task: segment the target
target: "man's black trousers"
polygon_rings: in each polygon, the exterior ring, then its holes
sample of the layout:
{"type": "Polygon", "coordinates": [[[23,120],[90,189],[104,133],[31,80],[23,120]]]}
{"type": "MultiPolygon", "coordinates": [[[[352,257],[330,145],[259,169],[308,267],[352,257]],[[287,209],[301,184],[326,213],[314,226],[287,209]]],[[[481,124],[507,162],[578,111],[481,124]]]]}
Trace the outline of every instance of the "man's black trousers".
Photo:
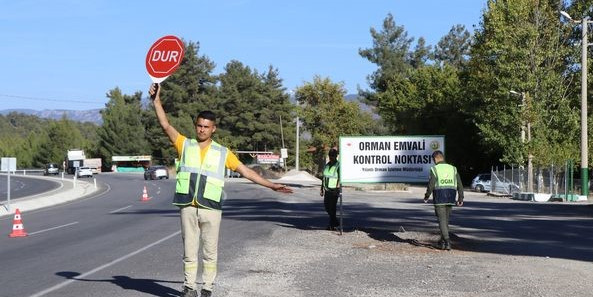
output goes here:
{"type": "Polygon", "coordinates": [[[337,189],[333,190],[331,189],[329,190],[325,190],[324,193],[324,203],[325,209],[329,216],[329,226],[333,228],[337,227],[339,226],[339,222],[336,215],[337,203],[339,196],[339,190],[337,189]]]}

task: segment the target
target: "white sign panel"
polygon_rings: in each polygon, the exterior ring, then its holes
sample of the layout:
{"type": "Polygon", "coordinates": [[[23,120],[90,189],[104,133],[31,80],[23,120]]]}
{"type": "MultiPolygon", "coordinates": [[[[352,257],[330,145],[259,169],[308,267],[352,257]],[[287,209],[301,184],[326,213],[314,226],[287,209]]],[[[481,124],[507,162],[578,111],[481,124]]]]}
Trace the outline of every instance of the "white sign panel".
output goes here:
{"type": "Polygon", "coordinates": [[[400,182],[421,183],[428,182],[430,168],[434,165],[431,154],[436,150],[444,151],[444,136],[366,136],[353,137],[340,137],[340,178],[342,183],[379,183],[400,182]]]}
{"type": "Polygon", "coordinates": [[[278,164],[280,160],[280,156],[278,155],[269,154],[263,155],[265,154],[258,154],[256,158],[258,164],[278,164]]]}
{"type": "Polygon", "coordinates": [[[2,157],[0,160],[0,171],[8,172],[9,171],[16,171],[16,158],[12,157],[2,157]]]}

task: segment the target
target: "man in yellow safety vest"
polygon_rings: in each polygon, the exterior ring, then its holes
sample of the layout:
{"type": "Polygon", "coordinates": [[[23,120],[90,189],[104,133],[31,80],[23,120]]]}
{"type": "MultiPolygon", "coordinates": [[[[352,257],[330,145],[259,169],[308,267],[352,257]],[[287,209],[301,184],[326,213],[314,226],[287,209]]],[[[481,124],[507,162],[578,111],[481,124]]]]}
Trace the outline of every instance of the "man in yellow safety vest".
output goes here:
{"type": "Polygon", "coordinates": [[[203,248],[202,270],[203,286],[200,292],[200,297],[208,297],[212,295],[213,285],[217,270],[217,259],[218,239],[223,201],[224,174],[226,167],[239,173],[244,177],[258,184],[279,192],[292,193],[292,189],[280,184],[272,183],[241,163],[235,155],[228,149],[212,140],[212,135],[216,130],[216,115],[210,111],[203,111],[199,113],[195,125],[197,139],[190,139],[181,134],[169,123],[160,98],[160,86],[152,83],[149,94],[154,98],[153,102],[158,121],[166,134],[177,150],[179,155],[179,161],[177,165],[176,188],[173,203],[180,208],[181,227],[184,248],[183,263],[184,274],[183,297],[197,297],[196,281],[198,266],[198,251],[201,240],[203,248]]]}
{"type": "Polygon", "coordinates": [[[455,166],[445,163],[444,154],[439,150],[435,150],[432,155],[435,165],[431,167],[429,181],[427,190],[424,196],[424,202],[427,203],[431,193],[433,196],[433,202],[438,220],[441,237],[438,244],[438,248],[445,250],[451,250],[451,244],[449,234],[449,229],[448,225],[451,212],[453,205],[462,206],[464,197],[463,188],[460,176],[455,166]]]}
{"type": "Polygon", "coordinates": [[[339,168],[339,163],[337,160],[338,151],[333,148],[328,152],[329,161],[324,167],[322,183],[320,193],[320,195],[324,197],[324,203],[325,209],[329,216],[329,224],[327,228],[329,230],[336,230],[340,225],[336,215],[337,202],[339,197],[340,191],[339,168]]]}

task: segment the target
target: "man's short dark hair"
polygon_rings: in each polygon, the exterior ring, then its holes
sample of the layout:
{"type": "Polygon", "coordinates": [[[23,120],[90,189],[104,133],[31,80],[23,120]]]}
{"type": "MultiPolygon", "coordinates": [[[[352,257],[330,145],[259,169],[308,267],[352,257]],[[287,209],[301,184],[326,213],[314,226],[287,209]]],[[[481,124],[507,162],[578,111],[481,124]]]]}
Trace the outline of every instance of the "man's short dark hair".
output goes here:
{"type": "Polygon", "coordinates": [[[338,153],[338,151],[334,148],[333,148],[329,150],[328,156],[333,157],[337,157],[338,153]]]}
{"type": "Polygon", "coordinates": [[[432,153],[432,157],[433,159],[437,157],[437,156],[441,156],[439,157],[444,158],[444,155],[442,151],[438,150],[437,150],[432,153]]]}
{"type": "Polygon", "coordinates": [[[215,113],[209,110],[204,110],[206,111],[201,111],[198,115],[196,119],[196,121],[200,118],[209,120],[215,123],[216,123],[216,117],[215,113]]]}

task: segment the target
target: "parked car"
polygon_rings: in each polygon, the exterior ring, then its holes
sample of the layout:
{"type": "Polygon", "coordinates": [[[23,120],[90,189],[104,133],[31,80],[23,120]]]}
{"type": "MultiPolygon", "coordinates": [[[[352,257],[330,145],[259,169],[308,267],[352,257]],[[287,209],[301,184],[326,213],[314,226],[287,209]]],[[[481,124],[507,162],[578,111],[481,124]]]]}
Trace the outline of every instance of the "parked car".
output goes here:
{"type": "Polygon", "coordinates": [[[164,166],[150,166],[149,168],[145,170],[144,175],[144,179],[147,180],[161,179],[166,178],[164,179],[169,179],[169,173],[166,167],[164,166]]]}
{"type": "Polygon", "coordinates": [[[53,163],[49,163],[45,165],[44,175],[58,175],[59,173],[59,168],[57,164],[53,163]]]}
{"type": "Polygon", "coordinates": [[[235,171],[233,171],[229,169],[228,173],[228,177],[231,178],[237,178],[241,177],[241,174],[235,171]]]}
{"type": "Polygon", "coordinates": [[[471,189],[475,191],[480,192],[490,191],[491,189],[491,174],[489,173],[481,173],[483,174],[478,174],[472,181],[471,185],[471,189]]]}
{"type": "Polygon", "coordinates": [[[483,173],[477,175],[472,181],[471,185],[471,189],[478,192],[495,192],[503,194],[510,194],[521,191],[519,185],[515,184],[515,183],[508,180],[495,179],[495,182],[492,182],[490,173],[483,173]]]}
{"type": "Polygon", "coordinates": [[[92,177],[93,175],[92,171],[90,167],[79,167],[77,172],[77,176],[80,178],[85,177],[92,177]]]}

